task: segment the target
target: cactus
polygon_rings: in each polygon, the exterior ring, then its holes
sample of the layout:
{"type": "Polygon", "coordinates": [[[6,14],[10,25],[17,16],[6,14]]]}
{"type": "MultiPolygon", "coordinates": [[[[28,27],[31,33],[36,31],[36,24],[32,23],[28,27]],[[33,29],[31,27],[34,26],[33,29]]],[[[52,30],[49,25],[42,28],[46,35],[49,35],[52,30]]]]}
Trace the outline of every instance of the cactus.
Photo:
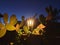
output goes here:
{"type": "Polygon", "coordinates": [[[6,12],[3,16],[3,19],[4,23],[3,25],[0,21],[0,38],[4,36],[5,35],[7,30],[9,31],[13,31],[17,29],[16,28],[14,25],[17,23],[17,19],[15,15],[12,15],[10,18],[10,23],[8,23],[8,14],[6,12]]]}

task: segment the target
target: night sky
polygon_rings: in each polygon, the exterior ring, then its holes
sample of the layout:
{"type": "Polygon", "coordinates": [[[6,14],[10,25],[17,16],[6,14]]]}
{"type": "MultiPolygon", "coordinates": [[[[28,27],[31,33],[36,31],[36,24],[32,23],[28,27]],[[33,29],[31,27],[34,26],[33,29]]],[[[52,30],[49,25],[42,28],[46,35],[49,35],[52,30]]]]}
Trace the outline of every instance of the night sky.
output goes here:
{"type": "Polygon", "coordinates": [[[38,16],[40,14],[44,14],[44,16],[47,16],[47,14],[45,10],[45,8],[49,6],[50,5],[51,5],[55,8],[56,8],[60,9],[60,0],[0,0],[0,13],[5,14],[3,13],[8,13],[9,16],[13,15],[11,14],[16,14],[16,15],[19,21],[20,19],[21,21],[21,16],[25,16],[27,18],[32,16],[36,13],[38,13],[38,16]]]}

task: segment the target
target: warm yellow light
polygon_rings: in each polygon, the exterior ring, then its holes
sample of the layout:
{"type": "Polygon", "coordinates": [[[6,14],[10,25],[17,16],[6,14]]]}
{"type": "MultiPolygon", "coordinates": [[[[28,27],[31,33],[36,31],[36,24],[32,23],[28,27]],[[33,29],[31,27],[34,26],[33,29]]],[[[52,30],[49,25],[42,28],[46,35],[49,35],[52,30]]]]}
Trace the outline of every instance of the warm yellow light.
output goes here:
{"type": "Polygon", "coordinates": [[[33,27],[34,23],[34,20],[33,19],[29,19],[27,20],[27,24],[29,27],[33,27]]]}
{"type": "Polygon", "coordinates": [[[10,45],[13,45],[15,43],[11,42],[10,45]]]}

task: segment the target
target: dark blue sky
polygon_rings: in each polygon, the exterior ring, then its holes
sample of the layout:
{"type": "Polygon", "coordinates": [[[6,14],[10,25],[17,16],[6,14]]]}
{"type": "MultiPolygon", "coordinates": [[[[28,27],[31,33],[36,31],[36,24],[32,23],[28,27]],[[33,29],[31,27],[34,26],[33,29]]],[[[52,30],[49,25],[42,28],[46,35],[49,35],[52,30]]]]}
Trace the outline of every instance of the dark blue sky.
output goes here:
{"type": "Polygon", "coordinates": [[[44,14],[44,16],[47,16],[47,14],[45,10],[45,6],[46,7],[50,5],[51,5],[55,8],[56,8],[60,9],[60,1],[58,0],[0,0],[0,13],[5,14],[3,13],[8,13],[9,16],[13,15],[11,14],[16,14],[17,17],[19,21],[20,19],[21,21],[21,17],[22,15],[26,17],[26,18],[32,16],[36,13],[40,14],[44,14]]]}

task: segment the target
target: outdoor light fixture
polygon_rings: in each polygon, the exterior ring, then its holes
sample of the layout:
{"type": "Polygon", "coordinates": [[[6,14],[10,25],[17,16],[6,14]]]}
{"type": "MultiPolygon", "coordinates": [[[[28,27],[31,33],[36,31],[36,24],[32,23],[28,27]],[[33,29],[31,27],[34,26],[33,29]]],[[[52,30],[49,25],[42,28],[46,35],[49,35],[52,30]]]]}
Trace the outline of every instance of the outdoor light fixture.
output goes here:
{"type": "Polygon", "coordinates": [[[27,25],[29,29],[32,29],[34,25],[34,19],[33,18],[29,18],[27,21],[27,25]]]}

